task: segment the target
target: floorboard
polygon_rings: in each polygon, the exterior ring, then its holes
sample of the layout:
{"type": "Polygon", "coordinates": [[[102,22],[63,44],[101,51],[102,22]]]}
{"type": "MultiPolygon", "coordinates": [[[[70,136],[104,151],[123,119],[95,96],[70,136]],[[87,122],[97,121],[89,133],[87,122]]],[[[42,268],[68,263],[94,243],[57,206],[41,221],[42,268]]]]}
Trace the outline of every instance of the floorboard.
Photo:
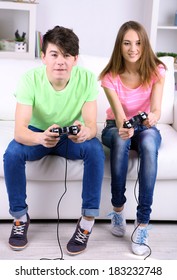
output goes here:
{"type": "MultiPolygon", "coordinates": [[[[75,230],[76,222],[65,222],[61,221],[59,224],[59,243],[57,237],[57,222],[38,222],[32,221],[29,228],[28,235],[29,242],[27,247],[22,251],[17,252],[10,249],[8,244],[8,240],[12,225],[11,223],[0,223],[0,230],[1,234],[0,239],[0,260],[40,260],[44,258],[49,259],[63,258],[65,260],[143,260],[145,257],[134,255],[131,251],[131,235],[134,227],[132,222],[127,222],[127,231],[125,236],[120,238],[113,236],[110,232],[110,226],[109,222],[96,222],[89,240],[87,250],[81,254],[74,256],[68,255],[65,248],[68,241],[75,230]]],[[[146,259],[153,260],[177,260],[177,223],[159,223],[155,222],[149,225],[149,244],[152,250],[151,255],[146,259]]]]}

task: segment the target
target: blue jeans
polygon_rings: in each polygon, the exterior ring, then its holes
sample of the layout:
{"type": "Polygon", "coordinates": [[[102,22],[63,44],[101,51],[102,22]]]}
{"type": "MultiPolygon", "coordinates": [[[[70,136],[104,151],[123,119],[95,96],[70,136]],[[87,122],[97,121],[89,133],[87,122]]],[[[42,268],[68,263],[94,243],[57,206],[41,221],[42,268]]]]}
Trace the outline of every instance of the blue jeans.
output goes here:
{"type": "Polygon", "coordinates": [[[150,219],[151,208],[153,200],[153,195],[157,172],[157,166],[158,152],[161,142],[161,137],[160,133],[155,126],[148,129],[142,125],[138,125],[135,129],[133,137],[127,140],[122,140],[118,134],[118,130],[115,124],[115,121],[108,121],[106,126],[102,132],[102,141],[104,145],[110,148],[111,181],[112,203],[113,207],[122,207],[126,201],[125,190],[126,192],[126,179],[128,167],[129,153],[130,149],[137,150],[140,161],[139,171],[137,175],[139,182],[139,190],[137,210],[137,219],[138,223],[142,223],[147,224],[150,219]]]}
{"type": "MultiPolygon", "coordinates": [[[[73,160],[77,160],[79,159],[84,161],[84,173],[83,177],[82,200],[82,215],[87,216],[99,216],[99,209],[101,193],[101,188],[104,169],[104,153],[101,142],[96,138],[80,143],[75,143],[69,139],[66,135],[62,135],[57,145],[52,148],[47,148],[42,145],[30,146],[23,145],[13,140],[9,144],[4,155],[4,170],[6,186],[9,199],[10,213],[13,217],[18,218],[27,213],[28,209],[26,202],[26,180],[25,167],[26,161],[33,161],[38,160],[48,155],[56,155],[73,160]]],[[[30,126],[29,128],[34,131],[42,131],[30,126]]]]}

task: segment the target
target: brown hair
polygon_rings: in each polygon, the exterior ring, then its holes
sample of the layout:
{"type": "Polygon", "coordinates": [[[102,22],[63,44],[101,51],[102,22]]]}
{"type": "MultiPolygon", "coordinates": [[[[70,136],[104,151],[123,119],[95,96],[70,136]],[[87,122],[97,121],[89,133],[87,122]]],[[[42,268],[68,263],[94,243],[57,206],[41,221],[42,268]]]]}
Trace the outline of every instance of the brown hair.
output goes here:
{"type": "Polygon", "coordinates": [[[124,72],[125,70],[125,66],[124,59],[122,55],[122,43],[126,32],[131,29],[135,31],[138,34],[142,48],[142,54],[139,60],[139,67],[138,71],[141,78],[143,84],[147,84],[151,81],[152,75],[159,77],[157,66],[160,64],[162,64],[166,70],[166,67],[164,63],[160,61],[154,53],[151,47],[148,36],[145,29],[140,23],[133,21],[128,21],[121,26],[118,32],[113,51],[110,59],[108,63],[104,69],[102,71],[99,76],[100,81],[108,72],[111,72],[113,76],[115,76],[124,72]]]}
{"type": "Polygon", "coordinates": [[[79,54],[79,40],[76,34],[71,29],[60,26],[56,26],[52,29],[47,31],[45,35],[43,36],[42,51],[45,55],[48,44],[50,43],[54,44],[65,53],[69,53],[70,55],[75,56],[79,54]]]}

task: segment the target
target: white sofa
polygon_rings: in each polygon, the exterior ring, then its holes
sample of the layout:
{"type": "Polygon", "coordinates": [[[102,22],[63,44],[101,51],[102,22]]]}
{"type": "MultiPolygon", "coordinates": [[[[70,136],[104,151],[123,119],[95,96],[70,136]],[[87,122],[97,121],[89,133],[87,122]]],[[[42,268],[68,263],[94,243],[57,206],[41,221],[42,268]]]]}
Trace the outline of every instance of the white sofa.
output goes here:
{"type": "MultiPolygon", "coordinates": [[[[174,93],[174,78],[173,59],[170,57],[165,57],[161,59],[166,63],[168,69],[165,83],[162,110],[162,115],[158,125],[162,135],[163,141],[159,153],[159,165],[156,185],[155,189],[151,220],[165,220],[172,221],[177,220],[177,104],[174,93]]],[[[65,181],[64,183],[66,161],[62,158],[49,156],[35,162],[27,162],[26,166],[27,182],[27,202],[29,206],[29,213],[32,219],[57,219],[57,208],[58,202],[65,189],[65,181]]],[[[0,219],[10,219],[8,203],[3,168],[3,154],[8,144],[13,137],[15,101],[13,93],[21,74],[31,68],[41,64],[41,60],[28,60],[0,59],[0,219]]],[[[61,219],[76,219],[80,216],[81,202],[81,196],[83,165],[82,161],[74,161],[68,160],[67,182],[66,183],[67,191],[61,201],[59,209],[59,214],[61,219]]],[[[134,219],[136,214],[136,201],[134,195],[135,182],[137,178],[137,158],[136,153],[132,151],[130,156],[127,183],[127,194],[126,213],[127,219],[134,219]]],[[[102,194],[99,219],[107,219],[107,214],[112,210],[110,188],[110,177],[109,150],[104,146],[106,156],[104,178],[102,186],[102,194]]],[[[78,63],[93,71],[97,76],[106,64],[108,62],[108,58],[95,57],[86,55],[81,55],[78,63]]],[[[108,102],[102,89],[99,84],[100,92],[98,99],[98,137],[100,137],[101,131],[104,126],[105,120],[105,111],[108,106],[108,102]]]]}

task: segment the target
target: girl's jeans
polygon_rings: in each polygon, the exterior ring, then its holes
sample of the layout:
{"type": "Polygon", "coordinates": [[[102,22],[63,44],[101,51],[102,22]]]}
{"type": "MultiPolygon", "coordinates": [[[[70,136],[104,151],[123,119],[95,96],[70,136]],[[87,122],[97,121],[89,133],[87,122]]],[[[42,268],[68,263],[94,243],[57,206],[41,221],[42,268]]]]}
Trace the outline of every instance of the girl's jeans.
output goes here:
{"type": "Polygon", "coordinates": [[[118,134],[118,130],[115,124],[115,121],[111,120],[106,122],[107,124],[102,133],[102,140],[103,144],[110,148],[111,180],[112,204],[115,207],[122,207],[126,201],[125,193],[126,189],[126,179],[128,167],[129,154],[129,150],[132,149],[137,151],[140,159],[140,164],[139,171],[137,175],[139,180],[139,190],[137,212],[137,222],[147,224],[150,219],[151,207],[153,200],[153,195],[157,172],[157,166],[158,152],[161,142],[161,137],[160,133],[155,126],[148,129],[142,125],[136,126],[134,134],[132,138],[127,140],[122,140],[118,134]]]}
{"type": "MultiPolygon", "coordinates": [[[[66,135],[62,135],[57,145],[52,148],[47,148],[41,145],[31,146],[23,145],[13,140],[9,143],[4,155],[4,169],[5,179],[9,200],[10,209],[9,212],[13,217],[18,218],[27,213],[28,207],[26,203],[26,180],[25,167],[26,161],[33,161],[38,160],[47,155],[56,155],[73,160],[77,160],[79,159],[84,161],[84,173],[83,177],[82,200],[82,215],[87,216],[99,216],[99,208],[101,192],[101,188],[104,169],[104,153],[101,142],[96,138],[80,143],[73,143],[66,135]]],[[[34,131],[42,131],[30,126],[29,128],[34,131]]],[[[60,167],[58,166],[58,171],[60,167]]]]}

